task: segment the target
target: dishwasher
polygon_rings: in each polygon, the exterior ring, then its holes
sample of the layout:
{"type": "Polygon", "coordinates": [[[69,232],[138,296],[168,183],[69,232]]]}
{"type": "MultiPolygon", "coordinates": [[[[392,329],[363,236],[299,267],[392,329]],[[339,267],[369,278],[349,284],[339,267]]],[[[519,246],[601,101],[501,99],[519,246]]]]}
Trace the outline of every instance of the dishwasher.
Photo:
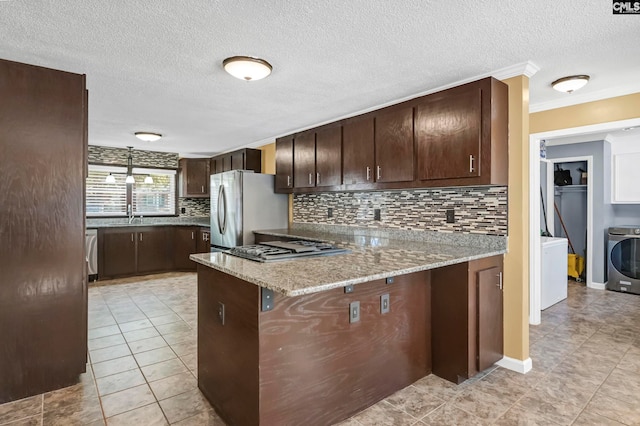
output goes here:
{"type": "Polygon", "coordinates": [[[85,234],[85,248],[86,254],[88,281],[92,281],[97,279],[98,273],[98,257],[97,253],[98,249],[97,242],[97,229],[86,229],[85,234]]]}

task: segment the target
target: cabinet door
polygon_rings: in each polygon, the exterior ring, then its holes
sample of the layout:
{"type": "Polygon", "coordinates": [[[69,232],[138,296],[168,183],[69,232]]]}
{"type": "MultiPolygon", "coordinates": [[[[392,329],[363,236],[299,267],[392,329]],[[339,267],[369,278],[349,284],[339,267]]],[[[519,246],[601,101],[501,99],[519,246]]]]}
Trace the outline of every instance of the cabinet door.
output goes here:
{"type": "Polygon", "coordinates": [[[342,184],[341,155],[342,147],[342,131],[341,127],[333,127],[318,131],[316,135],[316,186],[336,186],[342,184]]]}
{"type": "Polygon", "coordinates": [[[478,371],[482,371],[491,366],[502,358],[503,350],[503,303],[502,280],[502,268],[497,266],[476,272],[478,303],[478,371]]]}
{"type": "Polygon", "coordinates": [[[222,159],[218,157],[215,157],[210,159],[210,174],[214,174],[222,172],[222,159]]]}
{"type": "Polygon", "coordinates": [[[205,253],[210,252],[211,248],[210,236],[210,232],[209,227],[205,229],[199,229],[198,234],[196,252],[199,253],[205,253]]]}
{"type": "Polygon", "coordinates": [[[478,85],[470,84],[428,96],[416,107],[415,130],[417,157],[417,173],[420,180],[474,177],[480,176],[481,169],[480,158],[480,150],[482,139],[482,107],[481,90],[478,85]]]}
{"type": "Polygon", "coordinates": [[[262,173],[262,151],[259,149],[244,149],[244,170],[252,170],[257,173],[262,173]]]}
{"type": "Polygon", "coordinates": [[[189,255],[196,252],[198,234],[198,228],[192,227],[178,227],[180,226],[174,228],[173,251],[174,249],[174,268],[180,270],[196,270],[196,263],[189,259],[189,255]]]}
{"type": "Polygon", "coordinates": [[[135,274],[136,270],[136,235],[135,228],[128,228],[126,229],[105,229],[102,233],[102,242],[100,246],[99,256],[101,257],[102,261],[98,272],[101,277],[110,277],[135,274]]]}
{"type": "Polygon", "coordinates": [[[275,190],[278,191],[287,192],[293,188],[293,137],[288,137],[284,138],[276,139],[276,146],[275,161],[276,165],[275,190]]]}
{"type": "Polygon", "coordinates": [[[374,174],[376,182],[391,182],[410,181],[414,180],[413,115],[413,107],[404,107],[387,110],[376,115],[375,120],[375,149],[376,169],[374,174]]]}
{"type": "Polygon", "coordinates": [[[245,155],[244,151],[239,151],[231,154],[231,169],[234,170],[244,170],[245,168],[245,155]]]}
{"type": "Polygon", "coordinates": [[[294,160],[293,164],[294,170],[294,183],[296,188],[301,188],[314,187],[316,179],[315,178],[315,132],[309,131],[295,136],[293,149],[294,153],[294,160]]]}
{"type": "Polygon", "coordinates": [[[374,120],[372,115],[365,118],[347,122],[343,125],[343,183],[347,185],[351,184],[372,183],[374,179],[374,120]]]}
{"type": "Polygon", "coordinates": [[[141,274],[169,270],[171,262],[168,255],[170,246],[169,243],[168,233],[166,228],[141,228],[137,233],[137,261],[138,259],[137,272],[141,274]]]}
{"type": "Polygon", "coordinates": [[[186,197],[205,197],[209,195],[209,159],[181,159],[180,161],[182,185],[181,187],[182,191],[181,196],[186,197]]]}
{"type": "Polygon", "coordinates": [[[223,156],[222,159],[222,171],[228,171],[232,170],[232,158],[230,154],[223,156]]]}

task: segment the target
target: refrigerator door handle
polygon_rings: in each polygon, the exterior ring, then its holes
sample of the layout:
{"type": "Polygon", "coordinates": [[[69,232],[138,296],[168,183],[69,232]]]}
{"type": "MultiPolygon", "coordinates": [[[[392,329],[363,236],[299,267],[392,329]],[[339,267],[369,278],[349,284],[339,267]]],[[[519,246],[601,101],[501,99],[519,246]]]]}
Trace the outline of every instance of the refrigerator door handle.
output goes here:
{"type": "Polygon", "coordinates": [[[218,220],[217,223],[220,234],[223,234],[222,220],[221,215],[221,205],[223,193],[224,192],[223,185],[220,185],[219,187],[217,205],[217,216],[218,220]]]}
{"type": "Polygon", "coordinates": [[[221,185],[221,198],[223,203],[224,209],[224,220],[223,218],[221,233],[223,234],[226,232],[227,226],[228,209],[227,206],[226,192],[223,185],[222,187],[221,185]]]}

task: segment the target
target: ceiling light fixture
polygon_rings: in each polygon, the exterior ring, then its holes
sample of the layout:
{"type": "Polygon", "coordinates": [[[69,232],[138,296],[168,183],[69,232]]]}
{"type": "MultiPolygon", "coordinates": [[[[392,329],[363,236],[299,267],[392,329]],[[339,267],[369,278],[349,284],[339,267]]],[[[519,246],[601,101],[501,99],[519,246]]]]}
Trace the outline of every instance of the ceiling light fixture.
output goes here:
{"type": "Polygon", "coordinates": [[[136,131],[135,136],[139,139],[146,142],[154,142],[162,138],[162,134],[149,132],[137,132],[136,131]]]}
{"type": "Polygon", "coordinates": [[[105,178],[105,183],[113,184],[117,183],[116,182],[115,176],[112,173],[108,173],[110,174],[105,178]]]}
{"type": "Polygon", "coordinates": [[[132,151],[133,147],[130,146],[126,148],[130,149],[129,150],[128,158],[127,159],[127,176],[125,181],[127,184],[131,184],[135,183],[135,180],[132,174],[132,168],[133,170],[132,161],[132,151]]]}
{"type": "Polygon", "coordinates": [[[227,58],[223,62],[223,69],[236,78],[248,81],[253,81],[262,79],[268,76],[272,71],[272,66],[265,60],[253,57],[245,56],[236,56],[227,58]]]}
{"type": "Polygon", "coordinates": [[[562,92],[570,93],[581,88],[587,84],[591,76],[585,75],[575,75],[561,78],[554,81],[551,85],[555,90],[562,92]]]}
{"type": "Polygon", "coordinates": [[[144,182],[146,184],[153,184],[153,178],[149,175],[145,177],[144,182]]]}

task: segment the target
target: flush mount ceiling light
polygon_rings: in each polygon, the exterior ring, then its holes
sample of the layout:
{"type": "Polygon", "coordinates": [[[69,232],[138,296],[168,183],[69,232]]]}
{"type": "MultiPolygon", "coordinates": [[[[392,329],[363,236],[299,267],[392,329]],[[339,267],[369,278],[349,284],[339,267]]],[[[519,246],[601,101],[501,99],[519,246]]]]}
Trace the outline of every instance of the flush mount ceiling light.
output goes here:
{"type": "Polygon", "coordinates": [[[561,78],[550,84],[556,90],[562,92],[570,93],[581,88],[586,85],[590,78],[590,76],[586,75],[575,75],[561,78]]]}
{"type": "Polygon", "coordinates": [[[136,131],[135,136],[139,139],[146,142],[154,142],[158,140],[162,137],[162,135],[158,133],[146,132],[137,132],[136,131]]]}
{"type": "Polygon", "coordinates": [[[262,59],[246,56],[236,56],[227,58],[223,62],[223,69],[236,78],[248,81],[253,81],[262,79],[271,74],[272,67],[268,62],[262,59]]]}

